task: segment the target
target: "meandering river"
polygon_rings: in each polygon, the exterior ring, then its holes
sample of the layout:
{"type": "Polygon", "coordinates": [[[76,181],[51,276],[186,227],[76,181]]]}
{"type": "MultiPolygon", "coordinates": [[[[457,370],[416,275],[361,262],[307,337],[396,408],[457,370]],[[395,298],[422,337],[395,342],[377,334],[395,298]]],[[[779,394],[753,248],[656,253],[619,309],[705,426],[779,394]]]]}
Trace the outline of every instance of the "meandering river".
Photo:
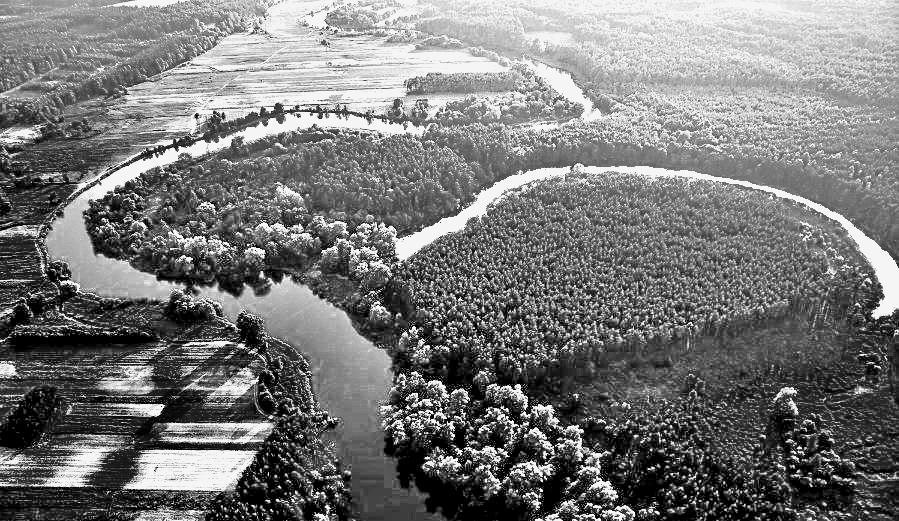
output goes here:
{"type": "MultiPolygon", "coordinates": [[[[383,440],[377,416],[378,406],[392,382],[390,357],[356,332],[346,313],[314,295],[307,287],[287,281],[274,285],[264,295],[256,295],[249,289],[238,297],[212,288],[200,288],[201,292],[220,301],[231,318],[244,308],[263,316],[270,333],[295,345],[310,358],[313,366],[315,391],[323,407],[343,420],[336,439],[342,459],[352,467],[354,494],[362,518],[367,520],[428,519],[435,516],[426,512],[422,495],[416,491],[401,488],[396,478],[395,461],[383,455],[383,440]]],[[[197,155],[213,152],[229,146],[231,137],[215,143],[202,142],[116,169],[99,183],[86,189],[65,208],[62,216],[55,220],[46,242],[50,257],[68,260],[75,280],[86,290],[105,296],[166,298],[175,285],[134,269],[129,263],[94,254],[82,217],[88,203],[150,168],[171,163],[182,153],[197,155]]],[[[651,176],[676,176],[735,184],[764,191],[805,205],[838,222],[856,243],[883,285],[886,295],[878,310],[881,315],[899,307],[899,266],[881,247],[841,215],[804,198],[769,187],[687,171],[672,171],[647,167],[622,167],[618,168],[586,168],[590,172],[613,170],[651,176]]],[[[542,179],[566,174],[568,168],[532,170],[507,178],[480,193],[474,203],[460,212],[399,241],[398,250],[401,259],[405,259],[443,235],[461,230],[470,218],[483,215],[491,204],[509,190],[542,179]]],[[[378,121],[370,123],[361,118],[340,119],[334,116],[322,119],[305,114],[301,117],[288,116],[283,124],[271,122],[238,133],[248,141],[286,131],[317,125],[330,127],[368,129],[388,133],[421,131],[378,121]]],[[[535,69],[562,94],[585,105],[585,120],[601,117],[568,74],[542,64],[535,64],[535,69]]]]}

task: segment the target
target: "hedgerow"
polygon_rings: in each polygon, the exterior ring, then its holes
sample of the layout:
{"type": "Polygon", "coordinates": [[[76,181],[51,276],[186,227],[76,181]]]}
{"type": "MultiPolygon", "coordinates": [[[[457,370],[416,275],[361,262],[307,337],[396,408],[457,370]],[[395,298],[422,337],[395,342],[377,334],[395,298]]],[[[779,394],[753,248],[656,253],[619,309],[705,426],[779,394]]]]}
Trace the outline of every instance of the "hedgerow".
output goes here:
{"type": "Polygon", "coordinates": [[[58,343],[83,344],[90,343],[143,343],[152,341],[158,338],[154,333],[140,329],[126,326],[104,327],[90,326],[72,323],[65,325],[49,325],[45,324],[33,325],[18,325],[9,336],[10,341],[19,346],[39,344],[58,343]]]}

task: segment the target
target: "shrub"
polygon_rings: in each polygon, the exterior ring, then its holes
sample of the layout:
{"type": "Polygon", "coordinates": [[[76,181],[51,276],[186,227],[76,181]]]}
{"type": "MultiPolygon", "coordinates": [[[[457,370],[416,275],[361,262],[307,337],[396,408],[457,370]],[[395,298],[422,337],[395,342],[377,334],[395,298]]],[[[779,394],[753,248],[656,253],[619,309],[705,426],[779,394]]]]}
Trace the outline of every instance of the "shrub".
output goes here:
{"type": "Polygon", "coordinates": [[[260,344],[265,340],[266,334],[264,322],[263,318],[246,310],[242,310],[238,315],[236,322],[240,335],[241,340],[245,342],[249,345],[256,345],[260,344]]]}
{"type": "Polygon", "coordinates": [[[28,323],[35,315],[24,298],[18,299],[13,307],[13,324],[19,324],[28,323]]]}
{"type": "Polygon", "coordinates": [[[70,280],[61,280],[58,285],[59,291],[59,295],[60,305],[65,302],[76,296],[80,290],[80,285],[70,280]]]}
{"type": "Polygon", "coordinates": [[[179,289],[174,289],[171,293],[166,309],[166,314],[177,321],[186,322],[203,322],[215,317],[219,317],[223,316],[223,310],[219,303],[206,298],[196,297],[189,294],[179,289]]]}
{"type": "Polygon", "coordinates": [[[67,280],[71,278],[71,272],[67,262],[62,260],[53,260],[47,265],[46,274],[47,278],[52,282],[57,282],[63,280],[67,280]]]}
{"type": "Polygon", "coordinates": [[[63,409],[64,403],[54,386],[40,386],[33,389],[26,394],[18,405],[4,420],[0,427],[0,445],[15,448],[24,448],[36,442],[44,433],[48,432],[60,415],[64,413],[63,409]]]}

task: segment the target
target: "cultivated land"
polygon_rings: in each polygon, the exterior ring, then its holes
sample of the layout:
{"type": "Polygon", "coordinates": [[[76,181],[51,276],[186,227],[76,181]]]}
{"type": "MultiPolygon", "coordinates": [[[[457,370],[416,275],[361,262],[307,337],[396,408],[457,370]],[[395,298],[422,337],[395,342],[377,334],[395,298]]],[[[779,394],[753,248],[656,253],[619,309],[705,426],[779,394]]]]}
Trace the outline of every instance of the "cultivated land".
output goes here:
{"type": "Polygon", "coordinates": [[[194,114],[208,115],[214,110],[224,111],[233,118],[264,106],[270,108],[278,101],[288,107],[296,105],[348,105],[350,109],[383,111],[396,98],[406,98],[403,80],[437,70],[483,72],[503,70],[501,66],[484,58],[475,57],[463,50],[415,50],[412,44],[385,43],[386,38],[373,36],[335,37],[300,23],[306,13],[322,9],[331,3],[320,1],[287,0],[272,7],[260,30],[226,37],[212,50],[147,82],[129,88],[129,94],[120,98],[81,103],[66,110],[67,121],[88,117],[98,134],[86,137],[66,140],[51,139],[31,147],[14,159],[38,173],[52,175],[67,173],[74,180],[139,152],[148,145],[166,142],[195,130],[194,114]]]}
{"type": "Polygon", "coordinates": [[[11,407],[32,387],[51,381],[66,398],[66,415],[54,426],[51,436],[26,449],[4,449],[0,458],[0,488],[7,499],[0,506],[4,516],[38,505],[50,516],[58,510],[61,519],[80,511],[126,510],[151,507],[138,491],[154,491],[147,495],[163,507],[177,495],[182,508],[199,508],[216,492],[231,488],[273,427],[255,406],[255,385],[260,361],[237,340],[231,327],[223,322],[183,328],[162,318],[159,305],[137,304],[118,311],[99,311],[101,300],[87,294],[68,303],[66,314],[57,321],[103,324],[135,323],[155,328],[165,336],[157,342],[126,345],[59,345],[55,343],[25,347],[13,345],[8,339],[0,348],[0,359],[14,374],[3,377],[0,398],[4,407],[11,407]],[[95,499],[75,506],[76,499],[94,495],[95,499]]]}

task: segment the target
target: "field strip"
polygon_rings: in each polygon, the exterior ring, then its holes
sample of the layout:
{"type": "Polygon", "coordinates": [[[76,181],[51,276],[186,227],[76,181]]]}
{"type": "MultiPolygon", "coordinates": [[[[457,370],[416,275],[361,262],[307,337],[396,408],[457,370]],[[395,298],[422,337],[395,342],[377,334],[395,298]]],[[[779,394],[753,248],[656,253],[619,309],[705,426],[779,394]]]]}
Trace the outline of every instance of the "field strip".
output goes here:
{"type": "Polygon", "coordinates": [[[186,0],[130,0],[106,6],[107,7],[132,7],[136,8],[149,7],[163,7],[175,4],[186,0]]]}
{"type": "Polygon", "coordinates": [[[65,433],[70,434],[82,433],[87,434],[117,434],[130,435],[139,430],[152,419],[160,415],[164,409],[164,403],[117,403],[103,402],[99,403],[81,402],[76,402],[58,425],[54,428],[54,432],[61,434],[65,433]]]}
{"type": "Polygon", "coordinates": [[[157,403],[88,403],[80,402],[74,404],[68,414],[69,416],[76,415],[81,415],[97,417],[116,416],[124,416],[140,418],[147,418],[157,416],[162,410],[165,404],[157,403]]]}
{"type": "Polygon", "coordinates": [[[145,395],[150,393],[156,389],[156,384],[152,381],[153,373],[153,366],[134,366],[120,367],[124,371],[122,375],[118,377],[110,377],[100,380],[97,385],[97,389],[113,394],[124,394],[145,395]]]}
{"type": "Polygon", "coordinates": [[[231,399],[245,395],[249,390],[257,382],[256,374],[251,367],[244,367],[236,374],[223,384],[210,393],[206,400],[211,400],[218,401],[226,398],[231,399]]]}
{"type": "Polygon", "coordinates": [[[20,225],[0,230],[0,238],[17,237],[36,238],[40,232],[41,225],[20,225]]]}
{"type": "Polygon", "coordinates": [[[133,517],[132,521],[199,521],[204,520],[205,512],[200,510],[180,510],[160,509],[158,510],[147,511],[141,512],[137,517],[133,517]]]}
{"type": "Polygon", "coordinates": [[[104,459],[116,449],[112,447],[97,447],[90,449],[79,449],[74,451],[68,456],[54,463],[54,471],[52,476],[39,485],[46,487],[83,487],[89,485],[89,479],[96,469],[100,469],[104,459]]]}
{"type": "Polygon", "coordinates": [[[180,450],[152,449],[139,453],[136,463],[136,476],[122,488],[145,490],[177,490],[218,491],[231,488],[245,468],[249,466],[256,454],[256,450],[180,450]]]}
{"type": "MultiPolygon", "coordinates": [[[[65,436],[53,437],[49,445],[40,445],[6,455],[6,451],[2,452],[4,459],[0,461],[0,488],[19,487],[47,487],[80,488],[92,486],[96,483],[123,481],[123,489],[148,490],[173,490],[220,491],[230,487],[255,456],[255,450],[138,448],[133,445],[131,436],[90,435],[65,436]]],[[[253,443],[267,435],[272,425],[251,423],[239,430],[236,441],[247,440],[253,443]]],[[[215,436],[211,431],[217,424],[210,424],[209,440],[215,436]]]]}
{"type": "Polygon", "coordinates": [[[229,445],[244,446],[254,444],[261,444],[272,431],[273,425],[268,422],[258,422],[238,423],[218,422],[216,423],[159,423],[154,426],[154,440],[160,444],[187,445],[229,445]]]}
{"type": "Polygon", "coordinates": [[[0,279],[0,287],[4,287],[8,286],[11,287],[15,287],[20,286],[24,284],[29,284],[39,279],[0,279]]]}
{"type": "Polygon", "coordinates": [[[132,438],[128,436],[88,435],[64,435],[52,438],[47,445],[41,444],[18,451],[9,458],[0,461],[0,488],[28,486],[35,487],[84,487],[88,479],[97,470],[105,457],[118,448],[127,445],[132,438]]]}

